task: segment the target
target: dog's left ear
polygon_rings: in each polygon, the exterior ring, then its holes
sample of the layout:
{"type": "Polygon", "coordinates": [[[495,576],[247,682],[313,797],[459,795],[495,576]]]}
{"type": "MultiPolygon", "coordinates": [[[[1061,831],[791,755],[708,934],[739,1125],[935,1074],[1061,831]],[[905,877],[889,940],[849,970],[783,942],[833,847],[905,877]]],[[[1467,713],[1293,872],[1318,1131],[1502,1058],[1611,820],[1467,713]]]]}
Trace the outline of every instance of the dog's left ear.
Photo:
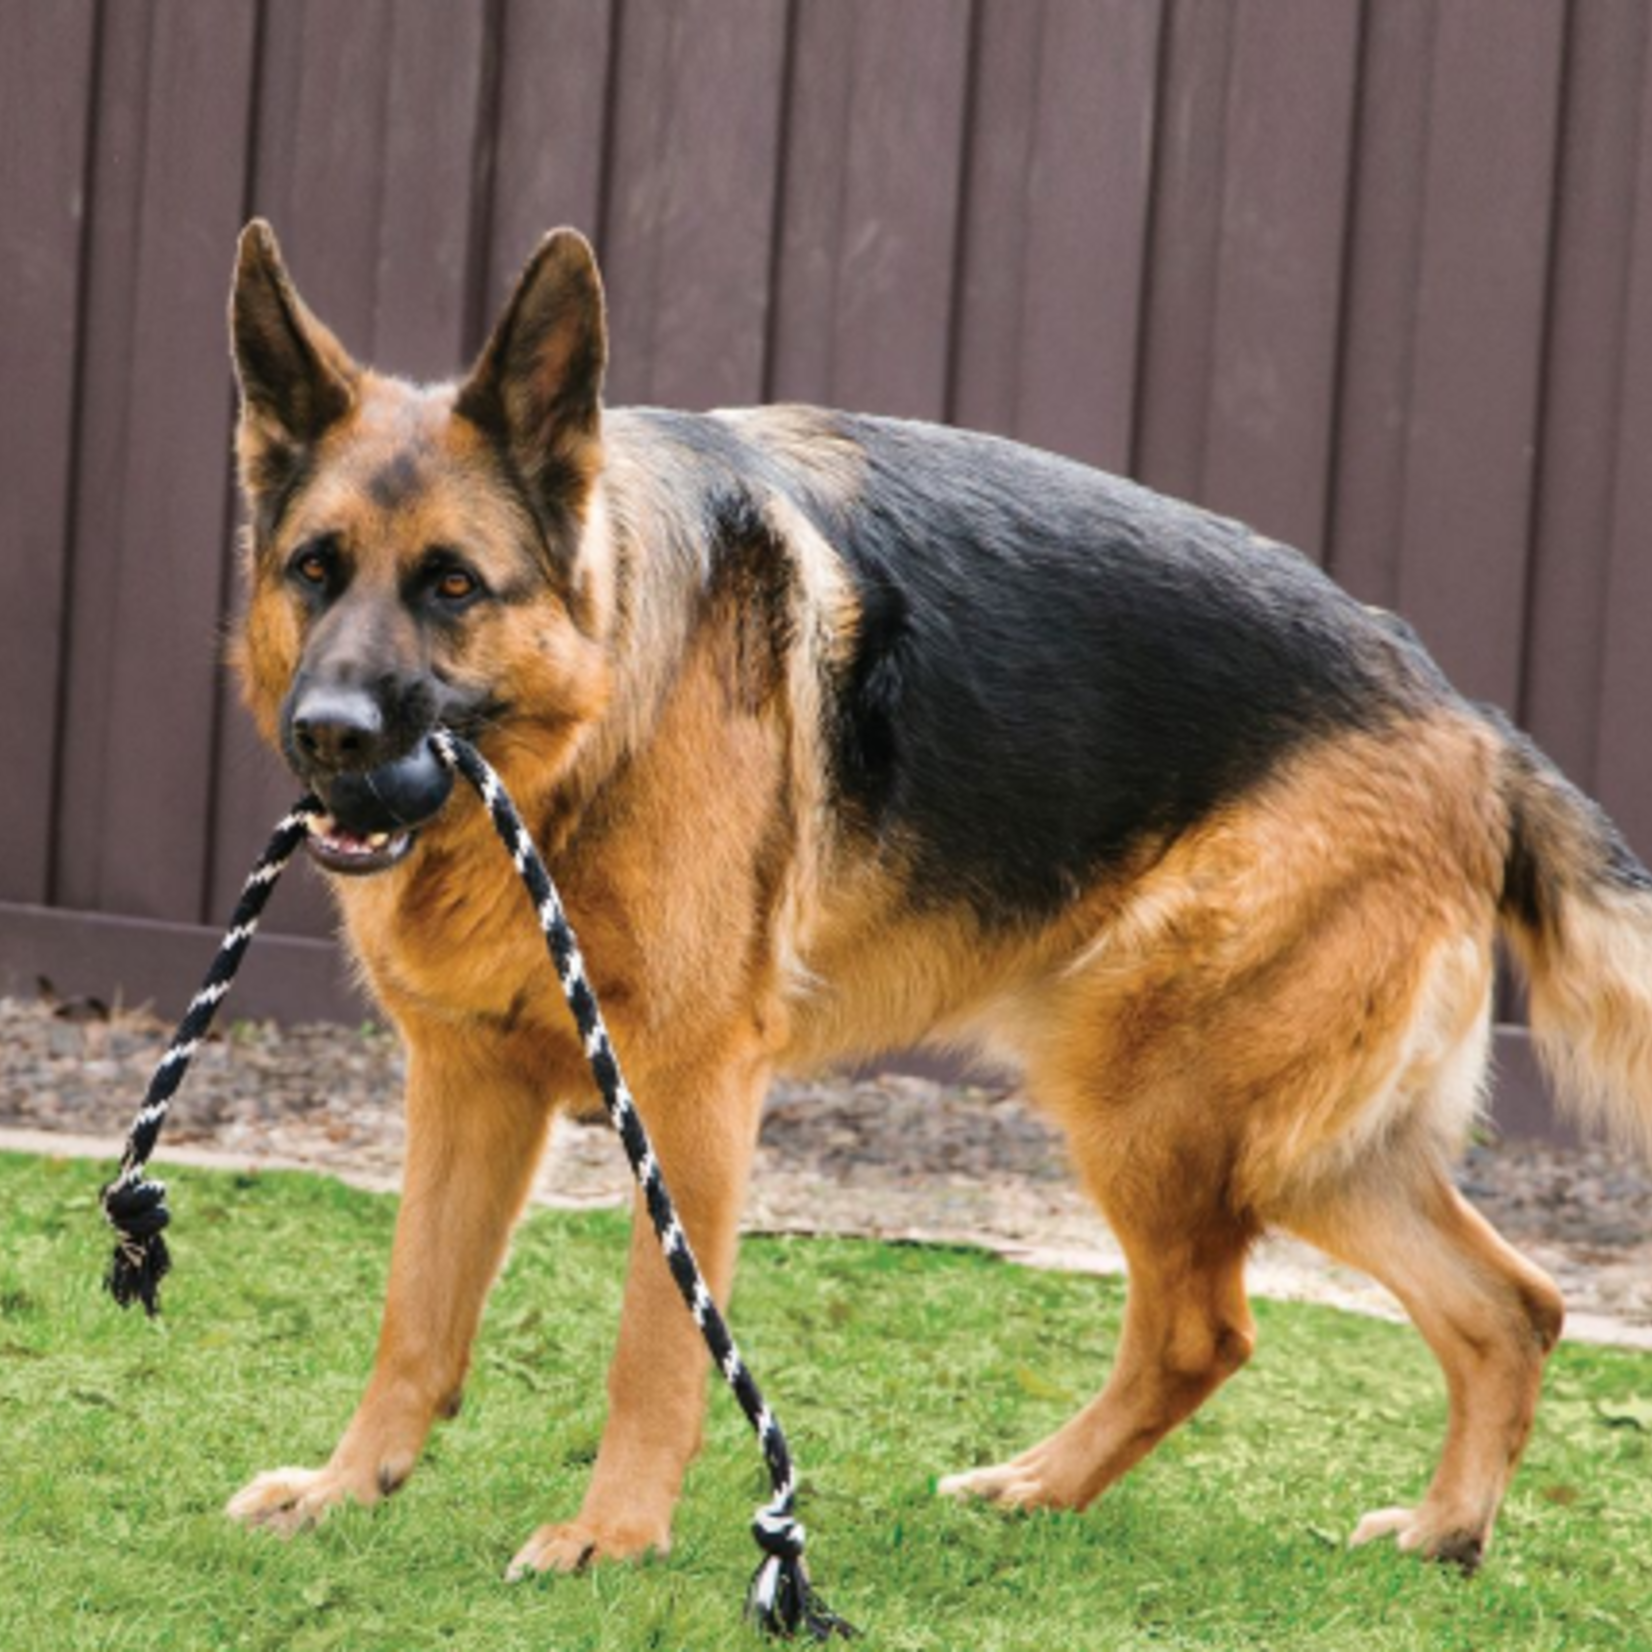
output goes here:
{"type": "Polygon", "coordinates": [[[588,241],[574,229],[553,230],[537,247],[470,375],[458,393],[455,410],[502,442],[540,509],[554,518],[579,504],[600,463],[601,392],[607,353],[604,297],[594,255],[588,241]]]}

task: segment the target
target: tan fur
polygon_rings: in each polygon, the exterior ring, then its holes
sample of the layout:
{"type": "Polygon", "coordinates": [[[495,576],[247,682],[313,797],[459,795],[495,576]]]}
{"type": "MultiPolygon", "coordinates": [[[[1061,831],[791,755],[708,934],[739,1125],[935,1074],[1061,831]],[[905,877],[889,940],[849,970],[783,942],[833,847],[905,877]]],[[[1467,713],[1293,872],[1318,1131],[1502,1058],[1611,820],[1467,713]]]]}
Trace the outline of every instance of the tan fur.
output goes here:
{"type": "Polygon", "coordinates": [[[863,453],[839,432],[829,415],[818,408],[791,403],[753,408],[717,410],[714,416],[725,421],[767,452],[807,476],[826,497],[848,503],[859,495],[866,465],[863,453]]]}
{"type": "Polygon", "coordinates": [[[1644,893],[1599,888],[1577,892],[1563,902],[1553,933],[1543,937],[1517,926],[1509,932],[1529,980],[1532,1023],[1541,1057],[1556,1079],[1557,1091],[1592,1123],[1606,1126],[1652,1155],[1652,898],[1644,893]]]}
{"type": "Polygon", "coordinates": [[[1554,1077],[1559,1095],[1593,1124],[1604,1125],[1628,1143],[1652,1154],[1652,884],[1622,846],[1604,815],[1519,736],[1511,736],[1504,761],[1504,785],[1514,841],[1506,928],[1511,945],[1528,979],[1532,1025],[1540,1055],[1554,1077]]]}
{"type": "MultiPolygon", "coordinates": [[[[1248,1245],[1269,1225],[1289,1228],[1387,1280],[1439,1355],[1452,1397],[1449,1437],[1436,1479],[1415,1511],[1384,1511],[1356,1535],[1392,1532],[1421,1552],[1477,1561],[1530,1425],[1543,1358],[1560,1330],[1559,1296],[1455,1197],[1443,1167],[1472,1121],[1484,1072],[1494,933],[1512,839],[1499,734],[1445,702],[1376,730],[1305,743],[1271,778],[1172,841],[1147,842],[1045,922],[987,927],[964,906],[910,900],[911,843],[873,835],[835,801],[824,742],[833,676],[850,656],[860,616],[840,557],[794,505],[765,498],[761,527],[783,551],[788,586],[773,635],[755,637],[739,599],[706,595],[707,549],[681,511],[690,457],[611,418],[589,409],[577,451],[578,561],[436,648],[453,679],[494,686],[513,714],[482,741],[551,863],[678,1208],[716,1292],[726,1294],[762,1098],[770,1075],[922,1042],[980,1050],[1021,1067],[1032,1095],[1066,1128],[1078,1170],[1126,1248],[1133,1278],[1118,1365],[1102,1394],[1061,1430],[1011,1462],[955,1476],[945,1487],[1021,1505],[1083,1506],[1247,1360],[1255,1338],[1242,1281],[1248,1245]]],[[[400,868],[336,886],[349,947],[410,1048],[406,1184],[377,1359],[363,1402],[326,1468],[262,1475],[230,1504],[237,1517],[290,1530],[347,1496],[370,1502],[404,1480],[432,1423],[455,1405],[475,1328],[552,1110],[587,1098],[585,1065],[514,872],[481,812],[456,798],[400,868]]],[[[522,573],[523,507],[499,484],[450,390],[420,391],[357,369],[333,342],[326,357],[349,406],[315,443],[312,483],[248,545],[253,594],[236,655],[250,705],[271,739],[306,633],[281,569],[308,534],[344,534],[389,615],[397,579],[428,543],[456,541],[500,585],[522,573]]],[[[565,1568],[668,1544],[672,1509],[698,1437],[706,1361],[641,1219],[636,1225],[602,1447],[579,1514],[534,1532],[515,1569],[565,1568]]],[[[1577,1041],[1592,1069],[1652,1071],[1649,944],[1600,905],[1571,904],[1553,942],[1528,941],[1539,1016],[1577,1041]]],[[[863,483],[859,455],[808,409],[718,415],[845,505],[863,483]]],[[[280,435],[254,407],[241,425],[242,473],[255,508],[280,435]]],[[[545,256],[590,283],[577,244],[553,239],[545,256]]],[[[559,332],[546,372],[564,372],[574,346],[559,332]]],[[[511,344],[503,325],[483,365],[511,344]]]]}

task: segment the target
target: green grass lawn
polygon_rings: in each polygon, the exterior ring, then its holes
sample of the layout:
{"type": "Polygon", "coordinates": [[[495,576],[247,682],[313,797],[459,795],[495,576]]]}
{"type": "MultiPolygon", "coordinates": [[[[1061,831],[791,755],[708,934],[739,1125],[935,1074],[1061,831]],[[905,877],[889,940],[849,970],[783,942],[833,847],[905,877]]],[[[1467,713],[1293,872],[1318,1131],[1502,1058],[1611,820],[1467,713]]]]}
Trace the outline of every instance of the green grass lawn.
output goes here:
{"type": "MultiPolygon", "coordinates": [[[[342,1648],[720,1648],[759,1644],[739,1627],[739,1604],[756,1557],[746,1523],[765,1489],[752,1440],[725,1392],[714,1392],[708,1447],[690,1479],[671,1556],[642,1565],[505,1587],[502,1567],[534,1525],[574,1510],[600,1434],[606,1352],[616,1320],[625,1244],[620,1218],[539,1213],[527,1221],[485,1323],[463,1416],[443,1428],[407,1490],[374,1512],[351,1509],[292,1544],[230,1526],[219,1508],[255,1470],[324,1459],[352,1406],[370,1359],[395,1203],[304,1176],[173,1176],[176,1269],[161,1322],[118,1312],[98,1287],[107,1241],[93,1204],[98,1167],[0,1156],[0,1646],[35,1649],[342,1648]]],[[[1189,1426],[1087,1514],[1012,1517],[935,1498],[936,1474],[1002,1456],[1048,1431],[1103,1379],[1123,1300],[1116,1283],[1018,1270],[982,1254],[847,1240],[749,1243],[733,1318],[743,1345],[791,1437],[805,1476],[812,1562],[826,1597],[880,1648],[1545,1648],[1652,1647],[1652,1357],[1568,1346],[1556,1359],[1536,1437],[1485,1572],[1472,1582],[1377,1548],[1346,1554],[1341,1540],[1364,1508],[1413,1499],[1431,1468],[1444,1408],[1434,1366],[1410,1331],[1329,1311],[1262,1303],[1257,1360],[1189,1426]]]]}

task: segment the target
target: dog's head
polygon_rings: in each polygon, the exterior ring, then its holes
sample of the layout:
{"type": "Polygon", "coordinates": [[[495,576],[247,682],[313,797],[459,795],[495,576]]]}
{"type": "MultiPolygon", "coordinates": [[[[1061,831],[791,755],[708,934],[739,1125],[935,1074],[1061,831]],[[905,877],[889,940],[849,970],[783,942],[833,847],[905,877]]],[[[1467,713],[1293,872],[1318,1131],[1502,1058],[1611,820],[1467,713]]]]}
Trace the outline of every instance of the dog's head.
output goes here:
{"type": "Polygon", "coordinates": [[[424,388],[361,368],[297,296],[269,226],[255,221],[241,236],[231,307],[231,336],[241,404],[236,446],[249,523],[250,596],[232,652],[259,729],[332,812],[310,839],[312,854],[331,870],[367,874],[396,865],[443,807],[450,781],[427,742],[439,724],[479,741],[499,763],[529,756],[539,776],[554,774],[607,697],[603,578],[586,540],[602,460],[600,399],[606,347],[601,286],[589,244],[570,229],[548,235],[530,261],[478,361],[463,383],[424,388]]]}

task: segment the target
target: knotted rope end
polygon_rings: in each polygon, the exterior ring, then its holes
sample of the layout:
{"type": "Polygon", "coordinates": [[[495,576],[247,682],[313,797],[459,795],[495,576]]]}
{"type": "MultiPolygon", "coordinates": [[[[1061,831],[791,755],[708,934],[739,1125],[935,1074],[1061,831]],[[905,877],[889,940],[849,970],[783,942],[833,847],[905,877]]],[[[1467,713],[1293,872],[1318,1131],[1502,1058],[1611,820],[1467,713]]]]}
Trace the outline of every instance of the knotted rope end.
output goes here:
{"type": "Polygon", "coordinates": [[[162,1232],[171,1219],[165,1204],[165,1184],[146,1180],[143,1173],[156,1147],[171,1102],[236,975],[272,889],[321,806],[316,797],[307,795],[281,820],[245,882],[229,926],[200,991],[194,997],[153,1074],[127,1140],[118,1176],[102,1190],[101,1205],[118,1241],[104,1284],[121,1308],[139,1300],[151,1318],[159,1312],[158,1288],[172,1266],[162,1232]]]}
{"type": "Polygon", "coordinates": [[[106,1186],[101,1195],[104,1212],[117,1237],[104,1285],[122,1309],[140,1301],[151,1319],[159,1314],[159,1286],[171,1269],[171,1258],[163,1235],[171,1217],[165,1203],[165,1183],[140,1180],[123,1186],[119,1181],[106,1186]]]}
{"type": "Polygon", "coordinates": [[[782,1494],[784,1506],[769,1505],[759,1510],[752,1524],[753,1535],[765,1556],[753,1578],[747,1597],[746,1616],[764,1635],[779,1639],[805,1638],[821,1644],[835,1638],[850,1639],[858,1633],[854,1626],[831,1610],[813,1588],[804,1560],[805,1530],[790,1512],[790,1497],[782,1494]]]}
{"type": "Polygon", "coordinates": [[[801,1557],[784,1559],[770,1555],[760,1564],[747,1598],[746,1616],[763,1634],[778,1639],[804,1638],[819,1644],[835,1638],[850,1639],[858,1633],[856,1628],[831,1610],[812,1587],[801,1557]]]}

